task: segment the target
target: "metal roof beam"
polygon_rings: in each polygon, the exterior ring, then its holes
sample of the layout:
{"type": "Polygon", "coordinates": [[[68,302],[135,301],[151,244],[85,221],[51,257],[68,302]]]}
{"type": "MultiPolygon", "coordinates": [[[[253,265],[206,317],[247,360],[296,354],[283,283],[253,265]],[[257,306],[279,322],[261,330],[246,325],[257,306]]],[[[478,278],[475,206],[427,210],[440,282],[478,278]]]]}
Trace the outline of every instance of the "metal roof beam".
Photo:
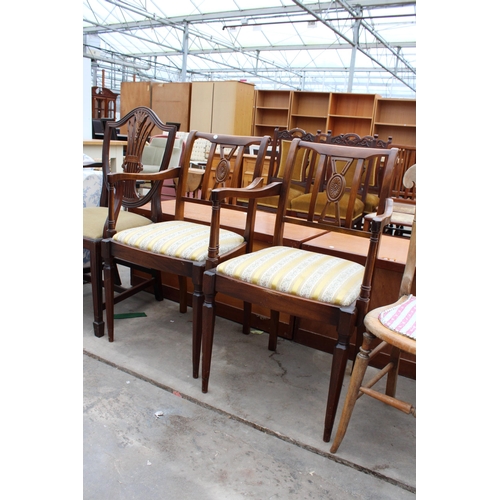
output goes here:
{"type": "MultiPolygon", "coordinates": [[[[350,39],[338,30],[330,23],[326,21],[320,16],[299,1],[297,0],[291,0],[297,5],[302,7],[307,12],[338,35],[340,37],[353,46],[356,46],[357,49],[396,78],[413,90],[416,90],[410,83],[400,77],[397,73],[393,72],[367,51],[350,39]]],[[[415,69],[410,66],[405,60],[398,55],[394,48],[387,44],[380,36],[376,35],[377,40],[381,42],[392,52],[396,52],[396,58],[402,61],[406,67],[416,74],[415,69]]],[[[350,13],[355,16],[355,12],[346,4],[341,0],[337,0],[337,2],[345,6],[346,10],[350,13]]]]}

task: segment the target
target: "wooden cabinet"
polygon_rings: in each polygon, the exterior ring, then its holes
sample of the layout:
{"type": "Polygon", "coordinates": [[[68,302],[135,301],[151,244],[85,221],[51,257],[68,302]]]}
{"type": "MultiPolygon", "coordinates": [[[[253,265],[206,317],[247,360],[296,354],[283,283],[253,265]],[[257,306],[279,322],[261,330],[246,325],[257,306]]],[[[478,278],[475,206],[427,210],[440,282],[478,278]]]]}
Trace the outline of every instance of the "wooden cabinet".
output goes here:
{"type": "Polygon", "coordinates": [[[275,127],[286,129],[288,128],[291,103],[291,98],[292,92],[279,90],[257,90],[255,97],[254,124],[253,134],[259,136],[269,135],[273,137],[275,127]]]}
{"type": "Polygon", "coordinates": [[[191,83],[181,83],[174,82],[170,83],[152,83],[151,107],[164,123],[169,122],[181,124],[179,130],[184,131],[189,131],[189,125],[191,98],[191,83]]]}
{"type": "Polygon", "coordinates": [[[92,89],[92,118],[94,119],[109,118],[115,120],[116,118],[116,101],[118,96],[119,95],[106,88],[93,86],[92,89]]]}
{"type": "Polygon", "coordinates": [[[190,130],[195,130],[205,132],[212,132],[213,93],[213,82],[193,82],[191,92],[190,126],[190,130]]]}
{"type": "Polygon", "coordinates": [[[387,140],[387,136],[392,136],[392,141],[394,145],[416,146],[416,100],[410,99],[378,98],[376,104],[373,130],[373,134],[378,134],[382,140],[387,140]]]}
{"type": "Polygon", "coordinates": [[[121,82],[120,99],[120,116],[123,117],[133,109],[139,106],[151,107],[151,82],[121,82]]]}
{"type": "MultiPolygon", "coordinates": [[[[122,117],[131,110],[139,106],[144,106],[152,108],[163,122],[169,122],[180,123],[180,130],[189,131],[189,115],[191,88],[191,83],[167,83],[145,82],[122,82],[121,87],[120,112],[122,117]]],[[[161,133],[157,130],[152,133],[161,133]]]]}
{"type": "Polygon", "coordinates": [[[223,134],[248,135],[252,134],[254,92],[254,86],[245,82],[231,81],[223,82],[193,82],[191,93],[190,130],[196,130],[204,132],[211,132],[223,134]]]}
{"type": "MultiPolygon", "coordinates": [[[[333,136],[349,133],[355,133],[361,136],[370,135],[372,130],[373,119],[375,110],[376,94],[332,93],[331,96],[328,114],[328,125],[327,129],[331,131],[333,136]]],[[[381,137],[382,140],[388,140],[385,138],[381,137]]]]}
{"type": "Polygon", "coordinates": [[[331,93],[321,92],[307,92],[301,91],[292,93],[289,128],[300,128],[308,132],[314,133],[318,131],[326,132],[328,123],[328,112],[331,93]]]}

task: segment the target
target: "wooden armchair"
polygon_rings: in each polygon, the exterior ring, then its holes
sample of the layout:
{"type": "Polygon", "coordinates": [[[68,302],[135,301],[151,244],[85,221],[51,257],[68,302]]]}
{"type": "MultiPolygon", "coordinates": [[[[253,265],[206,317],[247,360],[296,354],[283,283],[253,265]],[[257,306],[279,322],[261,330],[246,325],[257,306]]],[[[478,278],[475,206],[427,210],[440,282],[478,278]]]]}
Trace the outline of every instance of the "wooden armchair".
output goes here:
{"type": "MultiPolygon", "coordinates": [[[[87,207],[83,209],[83,248],[89,252],[90,258],[90,273],[84,272],[84,282],[90,282],[92,287],[92,295],[94,315],[94,332],[97,337],[102,337],[104,333],[103,313],[105,306],[103,299],[103,287],[101,242],[106,232],[108,212],[108,194],[107,185],[110,172],[109,156],[110,146],[114,131],[119,127],[127,128],[128,139],[124,144],[126,151],[122,167],[123,171],[131,173],[142,171],[142,153],[152,130],[156,127],[168,132],[176,130],[171,126],[165,126],[151,109],[144,107],[139,107],[132,110],[118,122],[107,121],[104,133],[102,156],[102,185],[100,202],[98,207],[87,207]]],[[[116,223],[117,230],[122,230],[134,227],[148,225],[158,220],[160,213],[160,206],[157,194],[162,187],[158,184],[145,195],[140,192],[133,181],[128,181],[125,186],[121,206],[125,209],[134,208],[147,204],[152,204],[151,218],[149,218],[124,210],[120,212],[120,216],[116,223]]],[[[166,143],[160,169],[164,170],[168,167],[174,144],[175,133],[171,133],[166,143]]],[[[119,284],[118,276],[115,272],[117,285],[119,284]]]]}
{"type": "MultiPolygon", "coordinates": [[[[295,128],[288,130],[282,130],[275,128],[272,140],[272,143],[268,174],[266,184],[278,181],[282,181],[284,168],[291,141],[295,138],[310,142],[316,142],[318,136],[307,132],[299,128],[295,128]]],[[[302,150],[297,157],[292,176],[292,184],[288,193],[288,205],[290,200],[305,193],[306,179],[310,164],[309,151],[302,150]]],[[[280,200],[275,196],[259,199],[258,204],[260,209],[275,211],[278,206],[280,200]]]]}
{"type": "MultiPolygon", "coordinates": [[[[180,302],[180,312],[186,312],[186,279],[191,279],[193,286],[192,306],[193,320],[193,378],[198,377],[201,342],[201,315],[203,299],[202,281],[207,262],[210,229],[209,225],[185,220],[186,204],[210,204],[209,197],[212,189],[224,186],[241,186],[244,148],[254,144],[260,145],[256,160],[254,178],[248,189],[263,183],[262,172],[265,155],[270,140],[269,136],[261,137],[222,135],[192,131],[188,137],[181,165],[165,172],[142,174],[110,174],[107,179],[110,185],[109,198],[109,220],[107,238],[103,243],[106,302],[106,317],[109,341],[114,341],[113,303],[122,299],[114,296],[112,268],[117,264],[169,273],[179,276],[180,302]],[[177,183],[174,220],[169,220],[130,230],[116,230],[114,214],[120,205],[126,183],[139,180],[160,181],[173,178],[177,183]],[[191,152],[197,140],[204,140],[211,144],[199,198],[188,197],[187,185],[189,181],[191,152]]],[[[225,206],[233,210],[246,213],[246,227],[241,233],[217,228],[217,236],[219,244],[217,258],[210,260],[210,266],[251,250],[253,236],[249,230],[256,213],[236,205],[235,199],[231,199],[225,206]]],[[[145,288],[139,283],[132,286],[122,294],[124,299],[145,288]]],[[[157,299],[162,300],[161,293],[157,299]]]]}
{"type": "MultiPolygon", "coordinates": [[[[400,355],[401,350],[416,355],[416,297],[411,296],[411,290],[416,268],[416,215],[413,222],[407,261],[400,288],[400,297],[398,301],[390,305],[384,306],[371,311],[365,316],[364,323],[366,330],[363,343],[355,361],[354,367],[337,431],[330,452],[336,453],[345,435],[357,399],[363,395],[368,395],[399,410],[416,417],[416,409],[412,404],[396,399],[396,389],[400,355]],[[368,364],[387,346],[391,347],[389,362],[369,381],[363,383],[368,364]],[[374,384],[382,379],[387,374],[385,394],[373,389],[374,384]],[[371,348],[376,338],[382,340],[376,348],[371,348]]],[[[416,182],[416,166],[412,166],[404,175],[404,185],[410,189],[416,182]]]]}
{"type": "MultiPolygon", "coordinates": [[[[353,188],[349,195],[351,202],[355,200],[365,161],[373,157],[384,156],[389,173],[393,169],[398,149],[385,150],[369,148],[339,146],[330,144],[309,142],[293,139],[286,161],[283,182],[271,184],[263,188],[260,195],[278,195],[280,201],[277,212],[272,246],[219,263],[219,205],[226,197],[235,195],[233,190],[218,189],[212,192],[213,211],[211,236],[208,261],[213,263],[205,273],[203,288],[205,295],[203,310],[203,331],[202,392],[208,391],[216,311],[216,293],[222,293],[243,301],[246,315],[248,310],[247,303],[257,304],[270,310],[269,334],[269,349],[275,351],[280,312],[306,319],[324,322],[336,328],[338,341],[334,350],[323,440],[329,441],[348,355],[349,340],[362,321],[368,309],[374,268],[381,232],[391,216],[392,199],[375,219],[370,232],[346,229],[340,226],[338,203],[345,193],[347,172],[353,170],[353,188]],[[318,154],[318,175],[322,175],[330,165],[332,174],[327,184],[328,203],[333,205],[335,217],[307,219],[293,217],[287,214],[285,202],[291,185],[295,160],[303,148],[318,154]],[[348,260],[299,249],[283,246],[283,233],[285,224],[296,224],[300,226],[321,228],[327,231],[354,234],[370,240],[365,266],[348,260]],[[342,169],[336,167],[337,163],[342,163],[342,169]]],[[[348,219],[352,218],[353,202],[349,204],[348,219]]],[[[250,200],[250,206],[258,200],[250,200]]]]}
{"type": "MultiPolygon", "coordinates": [[[[401,236],[410,234],[415,213],[416,201],[416,184],[408,188],[404,184],[404,176],[411,167],[416,164],[416,148],[412,146],[393,146],[398,148],[399,152],[394,171],[390,195],[393,199],[393,214],[391,219],[391,223],[386,229],[386,233],[401,236]]],[[[364,223],[366,227],[369,222],[369,217],[364,223]]]]}
{"type": "MultiPolygon", "coordinates": [[[[353,182],[352,171],[346,175],[346,191],[343,198],[339,203],[341,221],[347,227],[353,227],[361,224],[364,215],[376,211],[380,201],[380,191],[385,170],[383,162],[385,157],[375,157],[366,161],[358,188],[358,195],[351,218],[347,220],[346,216],[349,193],[353,182]]],[[[321,214],[324,210],[327,203],[326,183],[330,175],[330,171],[325,171],[325,177],[319,176],[316,167],[316,158],[313,154],[311,161],[313,167],[309,169],[305,193],[290,200],[290,213],[299,216],[306,216],[310,219],[321,214]],[[314,205],[311,199],[315,200],[314,205]]],[[[376,136],[366,136],[362,137],[354,133],[343,134],[336,136],[328,134],[318,134],[318,141],[328,144],[333,144],[351,147],[361,147],[387,149],[391,146],[392,138],[386,142],[381,140],[376,136]]]]}

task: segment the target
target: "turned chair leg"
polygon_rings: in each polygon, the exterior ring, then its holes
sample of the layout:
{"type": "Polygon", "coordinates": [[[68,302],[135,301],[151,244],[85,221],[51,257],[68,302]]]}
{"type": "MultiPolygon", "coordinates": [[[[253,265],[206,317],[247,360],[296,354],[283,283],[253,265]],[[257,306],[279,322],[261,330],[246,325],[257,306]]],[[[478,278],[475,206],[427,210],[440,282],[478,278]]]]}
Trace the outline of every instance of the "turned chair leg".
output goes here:
{"type": "Polygon", "coordinates": [[[370,359],[371,345],[375,337],[369,333],[365,331],[363,343],[355,360],[354,367],[344,405],[335,437],[330,452],[336,453],[344,437],[354,408],[356,401],[359,396],[359,392],[370,359]]]}
{"type": "Polygon", "coordinates": [[[393,397],[395,397],[396,393],[398,376],[399,369],[400,355],[401,350],[394,346],[393,345],[390,355],[390,361],[393,365],[387,375],[386,390],[386,395],[393,397]]]}

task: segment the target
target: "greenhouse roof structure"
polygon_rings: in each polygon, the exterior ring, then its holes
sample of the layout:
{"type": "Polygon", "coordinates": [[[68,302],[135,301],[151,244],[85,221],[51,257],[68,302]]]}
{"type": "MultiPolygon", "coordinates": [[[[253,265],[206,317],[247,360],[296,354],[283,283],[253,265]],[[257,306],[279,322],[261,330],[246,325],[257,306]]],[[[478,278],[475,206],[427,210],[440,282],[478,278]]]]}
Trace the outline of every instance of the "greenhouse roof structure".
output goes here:
{"type": "Polygon", "coordinates": [[[83,56],[92,60],[94,84],[119,92],[121,81],[193,82],[198,81],[240,80],[254,84],[257,89],[272,89],[367,93],[379,94],[384,97],[416,98],[416,2],[401,0],[341,0],[335,1],[285,0],[150,0],[83,0],[83,56]]]}

